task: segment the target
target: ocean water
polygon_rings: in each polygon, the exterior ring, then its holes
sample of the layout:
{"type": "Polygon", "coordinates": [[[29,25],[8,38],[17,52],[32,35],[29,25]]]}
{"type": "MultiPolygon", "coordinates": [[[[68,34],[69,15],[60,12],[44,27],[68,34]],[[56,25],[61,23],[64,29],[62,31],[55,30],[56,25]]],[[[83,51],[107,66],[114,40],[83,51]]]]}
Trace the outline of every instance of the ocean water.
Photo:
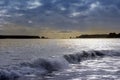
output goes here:
{"type": "Polygon", "coordinates": [[[42,39],[41,40],[37,39],[26,39],[28,40],[22,39],[1,39],[0,42],[0,80],[120,80],[120,39],[44,39],[46,40],[42,39]]]}

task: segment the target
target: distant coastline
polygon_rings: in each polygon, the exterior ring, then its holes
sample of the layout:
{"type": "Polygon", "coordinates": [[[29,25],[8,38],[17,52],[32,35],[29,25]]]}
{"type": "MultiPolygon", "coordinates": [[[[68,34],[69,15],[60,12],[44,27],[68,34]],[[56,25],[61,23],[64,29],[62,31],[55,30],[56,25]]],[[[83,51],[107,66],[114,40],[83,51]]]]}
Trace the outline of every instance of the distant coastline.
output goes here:
{"type": "MultiPolygon", "coordinates": [[[[85,38],[120,38],[120,33],[116,34],[118,33],[111,33],[107,34],[83,34],[79,36],[74,37],[70,37],[70,39],[74,39],[85,38]]],[[[44,36],[40,36],[26,35],[0,35],[0,39],[51,39],[49,38],[44,36]]],[[[55,37],[55,39],[56,39],[56,38],[55,37]]]]}
{"type": "MultiPolygon", "coordinates": [[[[0,39],[40,39],[41,37],[40,36],[36,36],[24,35],[0,35],[0,39]]],[[[45,38],[44,36],[43,38],[45,38]]]]}
{"type": "Polygon", "coordinates": [[[77,38],[120,38],[120,33],[116,34],[118,33],[111,33],[107,34],[93,34],[89,35],[91,34],[86,34],[74,37],[77,38]]]}

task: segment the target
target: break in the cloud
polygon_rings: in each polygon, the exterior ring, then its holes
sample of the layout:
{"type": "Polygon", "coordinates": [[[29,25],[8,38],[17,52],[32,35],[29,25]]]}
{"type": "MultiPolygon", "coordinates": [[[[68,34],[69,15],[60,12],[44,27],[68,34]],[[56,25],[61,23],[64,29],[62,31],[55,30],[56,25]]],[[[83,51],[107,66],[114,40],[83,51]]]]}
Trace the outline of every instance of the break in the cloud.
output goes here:
{"type": "Polygon", "coordinates": [[[84,32],[85,31],[89,31],[89,29],[97,29],[101,28],[101,30],[103,29],[107,29],[106,31],[112,30],[115,31],[119,29],[120,31],[120,22],[119,24],[120,18],[120,0],[0,0],[0,25],[3,25],[3,27],[4,28],[6,24],[16,24],[21,26],[25,26],[35,28],[51,28],[63,30],[79,30],[84,32]]]}

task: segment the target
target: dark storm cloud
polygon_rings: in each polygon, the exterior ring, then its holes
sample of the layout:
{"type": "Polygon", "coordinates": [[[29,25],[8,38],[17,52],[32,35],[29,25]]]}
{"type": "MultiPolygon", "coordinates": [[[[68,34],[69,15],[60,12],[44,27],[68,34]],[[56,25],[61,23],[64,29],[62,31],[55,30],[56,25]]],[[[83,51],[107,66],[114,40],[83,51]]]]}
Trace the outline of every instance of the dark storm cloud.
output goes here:
{"type": "Polygon", "coordinates": [[[3,20],[10,23],[14,23],[16,24],[29,26],[33,27],[37,26],[38,27],[48,27],[64,29],[80,29],[84,30],[90,27],[100,27],[113,28],[117,28],[118,30],[120,23],[119,24],[120,18],[120,0],[1,0],[0,3],[0,20],[3,20]]]}

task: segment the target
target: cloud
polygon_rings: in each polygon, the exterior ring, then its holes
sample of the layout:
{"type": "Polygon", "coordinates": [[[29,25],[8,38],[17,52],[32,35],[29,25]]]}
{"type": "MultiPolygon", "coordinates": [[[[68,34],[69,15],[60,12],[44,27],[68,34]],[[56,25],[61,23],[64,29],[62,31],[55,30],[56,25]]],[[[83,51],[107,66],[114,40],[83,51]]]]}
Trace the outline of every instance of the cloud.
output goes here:
{"type": "Polygon", "coordinates": [[[97,1],[97,2],[91,4],[90,6],[90,10],[93,10],[100,6],[100,2],[97,1]]]}
{"type": "Polygon", "coordinates": [[[71,33],[72,31],[65,30],[67,31],[63,30],[65,31],[59,31],[59,33],[71,33]]]}
{"type": "Polygon", "coordinates": [[[7,10],[4,10],[4,9],[0,11],[0,17],[7,16],[5,15],[7,12],[7,10]]]}
{"type": "Polygon", "coordinates": [[[120,20],[120,0],[0,0],[0,19],[1,19],[7,22],[16,24],[24,26],[35,27],[45,27],[63,29],[74,29],[87,30],[88,28],[100,27],[113,28],[118,29],[120,24],[119,22],[120,20]]]}
{"type": "Polygon", "coordinates": [[[30,9],[34,9],[43,5],[40,1],[41,0],[33,0],[35,1],[32,0],[28,2],[28,4],[27,8],[30,9]]]}
{"type": "Polygon", "coordinates": [[[78,12],[72,12],[70,15],[70,17],[76,17],[80,15],[82,13],[78,12]]]}
{"type": "Polygon", "coordinates": [[[3,28],[0,24],[0,31],[4,30],[3,29],[3,28]]]}

